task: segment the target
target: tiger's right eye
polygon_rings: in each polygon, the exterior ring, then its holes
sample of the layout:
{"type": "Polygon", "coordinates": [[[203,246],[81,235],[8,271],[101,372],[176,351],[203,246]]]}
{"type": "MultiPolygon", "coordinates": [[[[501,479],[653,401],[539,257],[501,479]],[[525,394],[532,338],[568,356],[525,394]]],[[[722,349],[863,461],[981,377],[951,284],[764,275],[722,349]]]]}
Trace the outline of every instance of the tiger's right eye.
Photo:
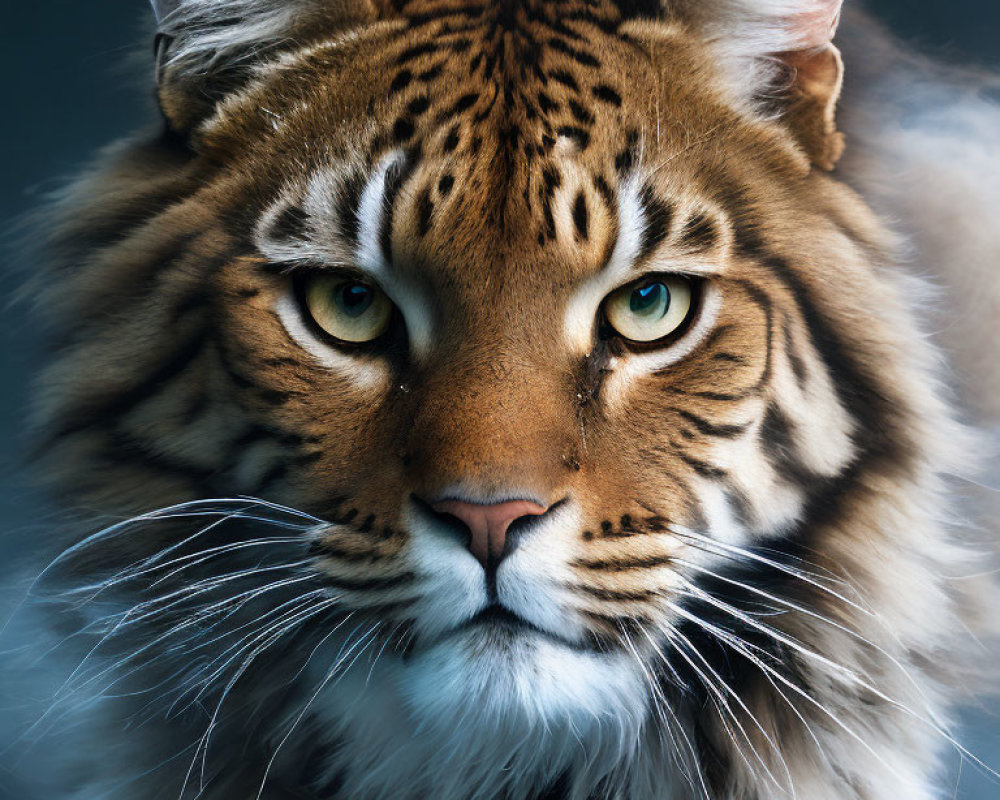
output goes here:
{"type": "Polygon", "coordinates": [[[664,341],[681,329],[689,319],[695,307],[695,293],[692,279],[678,275],[664,275],[642,280],[628,285],[612,293],[605,301],[604,307],[607,321],[620,336],[629,341],[642,344],[648,344],[664,341]]]}
{"type": "Polygon", "coordinates": [[[339,342],[351,344],[360,344],[374,341],[386,333],[392,321],[394,306],[384,292],[377,287],[352,278],[338,275],[315,275],[307,278],[302,289],[302,297],[305,308],[315,324],[327,334],[339,342]]]}

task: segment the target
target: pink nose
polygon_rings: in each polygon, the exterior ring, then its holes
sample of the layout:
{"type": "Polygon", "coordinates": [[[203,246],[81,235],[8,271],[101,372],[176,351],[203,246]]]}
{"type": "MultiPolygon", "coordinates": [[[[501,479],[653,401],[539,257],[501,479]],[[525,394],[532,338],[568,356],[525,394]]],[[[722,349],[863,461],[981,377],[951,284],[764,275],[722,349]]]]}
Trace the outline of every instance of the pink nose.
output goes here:
{"type": "Polygon", "coordinates": [[[467,526],[471,533],[469,549],[485,567],[491,558],[498,560],[503,552],[507,531],[511,523],[524,516],[536,516],[544,514],[547,510],[544,506],[534,502],[525,500],[517,500],[494,504],[477,504],[456,500],[446,500],[433,505],[434,511],[451,515],[459,519],[467,526]]]}

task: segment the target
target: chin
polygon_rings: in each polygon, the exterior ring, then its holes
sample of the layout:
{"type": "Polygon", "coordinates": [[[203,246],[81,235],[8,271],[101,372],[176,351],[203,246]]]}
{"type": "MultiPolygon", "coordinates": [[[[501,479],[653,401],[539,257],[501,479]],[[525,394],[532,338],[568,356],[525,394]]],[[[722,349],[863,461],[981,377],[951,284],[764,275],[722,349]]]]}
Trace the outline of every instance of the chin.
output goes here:
{"type": "Polygon", "coordinates": [[[402,657],[387,656],[374,665],[358,664],[315,706],[322,722],[316,733],[336,744],[335,756],[326,766],[326,773],[346,772],[354,798],[415,798],[427,796],[452,800],[493,800],[498,797],[535,797],[540,786],[553,785],[565,773],[592,787],[608,776],[623,776],[635,764],[652,726],[647,725],[648,696],[642,670],[628,656],[587,651],[528,628],[490,621],[466,625],[402,657]]]}
{"type": "Polygon", "coordinates": [[[458,733],[466,727],[485,727],[528,735],[537,730],[552,735],[562,730],[580,736],[620,739],[622,746],[637,739],[647,714],[646,685],[640,665],[622,653],[604,653],[575,646],[538,631],[513,630],[505,624],[484,624],[454,633],[424,650],[416,651],[400,674],[402,692],[416,723],[458,733]]]}

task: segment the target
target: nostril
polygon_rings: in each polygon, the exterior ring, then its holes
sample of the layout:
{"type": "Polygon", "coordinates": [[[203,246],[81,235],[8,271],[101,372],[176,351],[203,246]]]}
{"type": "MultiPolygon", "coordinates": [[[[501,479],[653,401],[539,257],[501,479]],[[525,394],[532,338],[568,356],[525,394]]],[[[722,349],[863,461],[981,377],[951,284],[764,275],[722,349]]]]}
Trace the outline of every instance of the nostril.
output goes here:
{"type": "Polygon", "coordinates": [[[411,501],[426,517],[432,519],[441,527],[453,532],[467,548],[470,543],[471,531],[463,520],[452,514],[437,510],[433,505],[417,495],[412,493],[411,501]]]}
{"type": "Polygon", "coordinates": [[[538,525],[544,519],[548,519],[559,509],[567,503],[568,498],[564,498],[549,506],[541,515],[530,514],[519,517],[511,522],[507,529],[504,550],[501,557],[507,557],[516,549],[522,536],[538,525]]]}

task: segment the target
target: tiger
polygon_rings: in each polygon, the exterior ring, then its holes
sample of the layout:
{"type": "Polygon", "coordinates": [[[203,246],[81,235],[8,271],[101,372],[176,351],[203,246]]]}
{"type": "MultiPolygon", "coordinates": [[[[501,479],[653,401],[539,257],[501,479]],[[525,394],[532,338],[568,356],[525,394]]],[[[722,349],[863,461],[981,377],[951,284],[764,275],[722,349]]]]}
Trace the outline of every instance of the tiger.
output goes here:
{"type": "Polygon", "coordinates": [[[938,797],[956,699],[973,678],[974,635],[989,634],[993,586],[965,534],[952,475],[971,474],[977,442],[952,394],[945,360],[928,336],[927,287],[907,269],[906,242],[864,186],[864,163],[839,121],[857,113],[839,44],[881,35],[856,16],[839,31],[841,0],[156,0],[153,80],[161,118],[155,127],[113,146],[43,214],[35,305],[51,340],[33,408],[38,470],[64,510],[51,560],[32,587],[72,667],[37,727],[52,771],[71,748],[74,764],[47,797],[365,800],[931,800],[938,797]]]}

